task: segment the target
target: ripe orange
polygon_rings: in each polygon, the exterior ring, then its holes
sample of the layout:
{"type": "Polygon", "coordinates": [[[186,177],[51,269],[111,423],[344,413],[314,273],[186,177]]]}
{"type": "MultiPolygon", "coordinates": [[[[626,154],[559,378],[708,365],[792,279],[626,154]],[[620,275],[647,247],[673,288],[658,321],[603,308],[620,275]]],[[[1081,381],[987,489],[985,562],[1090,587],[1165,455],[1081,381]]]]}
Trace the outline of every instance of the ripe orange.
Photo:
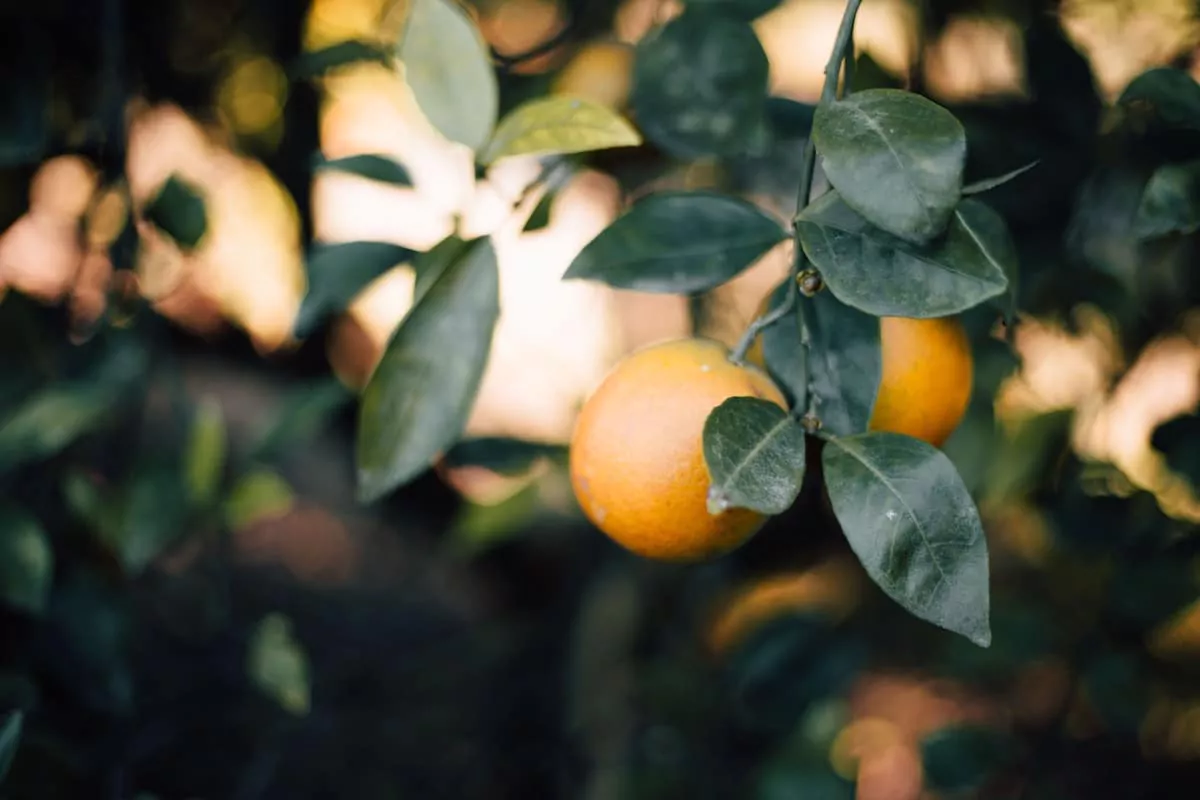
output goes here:
{"type": "Polygon", "coordinates": [[[577,96],[619,111],[626,105],[632,87],[633,47],[616,41],[597,40],[583,46],[556,77],[551,90],[553,94],[577,96]]]}
{"type": "Polygon", "coordinates": [[[713,516],[705,505],[711,481],[702,450],[703,429],[709,413],[730,396],[755,396],[786,407],[786,399],[767,375],[756,367],[734,365],[722,343],[703,339],[676,339],[648,346],[626,357],[609,373],[582,408],[573,433],[570,451],[570,472],[574,492],[586,516],[607,535],[628,550],[648,558],[672,561],[696,561],[728,553],[756,532],[765,517],[748,509],[731,509],[713,516]]]}

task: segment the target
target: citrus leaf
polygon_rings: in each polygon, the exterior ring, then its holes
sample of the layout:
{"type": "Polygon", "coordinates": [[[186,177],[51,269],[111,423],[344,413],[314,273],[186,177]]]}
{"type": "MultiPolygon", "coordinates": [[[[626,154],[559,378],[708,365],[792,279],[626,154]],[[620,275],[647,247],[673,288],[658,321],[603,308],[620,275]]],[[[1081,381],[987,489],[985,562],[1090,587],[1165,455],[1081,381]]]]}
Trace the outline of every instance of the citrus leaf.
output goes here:
{"type": "Polygon", "coordinates": [[[783,513],[792,505],[800,491],[805,469],[805,431],[789,413],[772,402],[752,397],[730,397],[710,412],[703,429],[703,452],[711,478],[707,504],[710,514],[719,514],[731,508],[746,508],[770,515],[783,513]]]}
{"type": "Polygon", "coordinates": [[[87,385],[65,385],[39,392],[18,407],[6,419],[0,420],[0,471],[57,454],[79,438],[101,426],[111,410],[114,398],[100,387],[87,385]]]}
{"type": "Polygon", "coordinates": [[[199,404],[192,422],[189,439],[184,460],[185,480],[192,505],[205,506],[214,499],[224,471],[227,445],[225,424],[221,406],[212,397],[204,397],[199,404]]]}
{"type": "Polygon", "coordinates": [[[802,320],[810,345],[809,365],[812,402],[824,430],[839,436],[848,436],[866,431],[871,417],[882,374],[882,357],[879,319],[842,303],[828,292],[823,291],[802,301],[802,320]]]}
{"type": "Polygon", "coordinates": [[[527,233],[545,229],[550,223],[552,209],[557,192],[548,189],[542,196],[523,227],[522,232],[527,233]]]}
{"type": "Polygon", "coordinates": [[[284,478],[269,469],[259,468],[247,473],[236,483],[225,502],[224,511],[226,523],[231,530],[238,531],[264,520],[277,518],[290,512],[295,505],[296,499],[291,487],[284,478]]]}
{"type": "Polygon", "coordinates": [[[753,28],[748,23],[704,8],[686,8],[684,12],[640,41],[635,52],[631,104],[639,127],[648,139],[672,155],[684,159],[706,156],[740,155],[749,150],[765,121],[769,66],[766,54],[753,28]]]}
{"type": "Polygon", "coordinates": [[[337,244],[315,243],[310,251],[307,261],[308,288],[293,326],[294,334],[299,338],[310,336],[326,318],[345,309],[354,298],[374,280],[395,267],[411,259],[414,255],[413,250],[388,242],[357,241],[337,244]]]}
{"type": "Polygon", "coordinates": [[[962,192],[963,197],[984,193],[1008,183],[1023,174],[1034,168],[1040,163],[1040,158],[1001,175],[976,181],[963,187],[962,192]]]}
{"type": "Polygon", "coordinates": [[[207,217],[205,203],[196,188],[176,175],[171,175],[144,209],[144,216],[160,230],[176,242],[183,251],[195,249],[207,230],[207,217]]]}
{"type": "Polygon", "coordinates": [[[389,56],[378,44],[359,40],[346,40],[324,48],[304,53],[291,64],[290,72],[293,77],[299,79],[312,79],[323,75],[340,67],[362,62],[389,64],[389,56]]]}
{"type": "Polygon", "coordinates": [[[966,156],[966,134],[961,124],[948,110],[919,95],[897,89],[867,89],[835,102],[817,107],[812,136],[828,179],[846,203],[874,225],[900,238],[916,244],[925,244],[945,230],[960,196],[966,156]]]}
{"type": "Polygon", "coordinates": [[[668,191],[652,194],[640,200],[584,247],[562,277],[600,281],[615,287],[646,292],[686,294],[700,292],[719,286],[746,269],[787,235],[781,226],[751,203],[718,193],[668,191]]]}
{"type": "Polygon", "coordinates": [[[9,712],[0,726],[0,781],[3,781],[7,774],[18,750],[23,726],[24,712],[20,710],[9,712]]]}
{"type": "Polygon", "coordinates": [[[346,173],[383,183],[406,187],[413,186],[412,180],[406,168],[395,160],[387,156],[372,154],[362,154],[333,159],[318,159],[314,168],[346,173]]]}
{"type": "Polygon", "coordinates": [[[470,248],[472,243],[452,233],[428,251],[416,256],[412,262],[415,275],[413,293],[414,297],[413,305],[417,304],[428,289],[447,269],[458,261],[470,248]]]}
{"type": "Polygon", "coordinates": [[[1118,105],[1128,108],[1149,110],[1165,127],[1181,129],[1200,130],[1200,85],[1186,71],[1168,67],[1159,67],[1147,71],[1133,79],[1119,97],[1118,105]]]}
{"type": "Polygon", "coordinates": [[[838,193],[830,191],[806,208],[796,222],[805,254],[818,267],[828,288],[843,302],[875,316],[937,317],[957,314],[1005,292],[1008,280],[992,254],[1000,246],[988,239],[992,229],[979,226],[975,213],[955,214],[945,235],[928,247],[918,247],[876,228],[842,201],[838,193]]]}
{"type": "Polygon", "coordinates": [[[1010,742],[1001,731],[976,725],[960,724],[936,730],[921,741],[921,753],[927,784],[932,790],[947,794],[974,792],[983,786],[1010,757],[1010,742]]]}
{"type": "Polygon", "coordinates": [[[566,448],[562,445],[497,437],[481,437],[462,440],[453,446],[444,457],[444,465],[450,468],[469,465],[484,467],[503,475],[518,475],[525,472],[538,461],[544,458],[562,461],[566,455],[566,448]]]}
{"type": "Polygon", "coordinates": [[[271,613],[262,618],[251,634],[247,649],[247,672],[252,682],[273,699],[286,711],[296,716],[306,716],[311,705],[310,669],[307,655],[293,635],[291,619],[279,613],[271,613]]]}
{"type": "Polygon", "coordinates": [[[486,143],[495,125],[499,107],[498,85],[487,46],[474,23],[458,5],[450,0],[412,0],[405,28],[396,53],[403,65],[406,80],[420,109],[438,131],[449,140],[461,143],[476,152],[486,143]]]}
{"type": "Polygon", "coordinates": [[[186,533],[186,496],[181,477],[154,465],[147,464],[142,466],[120,492],[101,501],[103,510],[99,519],[101,526],[97,531],[101,540],[117,557],[127,574],[136,575],[142,572],[164,551],[186,533]]]}
{"type": "Polygon", "coordinates": [[[878,432],[828,440],[821,456],[829,499],[848,541],[872,580],[891,598],[919,618],[962,635],[981,647],[990,646],[988,553],[976,506],[947,456],[925,442],[899,434],[878,432]]]}
{"type": "MultiPolygon", "coordinates": [[[[807,401],[808,372],[807,363],[807,349],[804,344],[799,304],[795,304],[789,313],[762,331],[761,338],[763,359],[768,372],[785,393],[792,407],[804,408],[807,401]]],[[[787,278],[772,293],[768,306],[768,311],[773,311],[786,302],[788,293],[792,289],[791,279],[787,278]]]]}
{"type": "Polygon", "coordinates": [[[399,326],[363,393],[359,411],[357,438],[358,496],[364,503],[375,500],[421,473],[461,435],[476,396],[488,358],[499,309],[498,267],[491,240],[483,238],[471,241],[458,258],[435,278],[399,326]]]}
{"type": "Polygon", "coordinates": [[[330,418],[353,399],[353,394],[335,377],[327,377],[302,384],[290,390],[269,425],[250,450],[250,460],[261,460],[268,459],[291,447],[304,447],[311,437],[328,425],[330,418]]]}
{"type": "Polygon", "coordinates": [[[641,143],[641,136],[621,115],[605,106],[580,98],[561,96],[550,96],[527,101],[504,116],[479,156],[480,164],[489,165],[506,156],[568,154],[637,145],[641,143]]]}
{"type": "Polygon", "coordinates": [[[1177,164],[1169,164],[1159,167],[1152,175],[1143,192],[1133,225],[1133,233],[1138,239],[1147,240],[1174,234],[1190,234],[1200,230],[1200,160],[1177,164]]]}
{"type": "Polygon", "coordinates": [[[0,603],[39,616],[45,609],[53,578],[54,558],[50,545],[38,519],[23,509],[7,505],[0,508],[0,603]]]}
{"type": "Polygon", "coordinates": [[[974,240],[980,254],[1005,276],[1007,284],[1004,292],[994,298],[1003,312],[1006,322],[1011,323],[1015,321],[1019,274],[1019,268],[1017,248],[1002,217],[989,206],[978,200],[964,199],[955,210],[955,223],[974,240]]]}

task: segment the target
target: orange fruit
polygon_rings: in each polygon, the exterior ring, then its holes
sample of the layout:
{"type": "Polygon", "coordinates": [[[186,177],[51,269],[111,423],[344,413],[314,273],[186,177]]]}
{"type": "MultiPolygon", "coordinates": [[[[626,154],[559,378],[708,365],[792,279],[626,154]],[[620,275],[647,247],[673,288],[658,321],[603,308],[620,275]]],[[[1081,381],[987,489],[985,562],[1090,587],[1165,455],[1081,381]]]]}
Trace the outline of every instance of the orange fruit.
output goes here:
{"type": "Polygon", "coordinates": [[[747,540],[765,521],[761,514],[747,509],[730,509],[715,515],[708,513],[707,498],[711,480],[703,454],[703,429],[709,413],[730,396],[760,397],[786,408],[786,399],[768,376],[756,367],[732,364],[725,346],[715,341],[693,338],[666,341],[640,349],[618,363],[584,404],[574,428],[570,449],[570,471],[573,490],[583,510],[594,525],[623,547],[646,558],[670,561],[697,561],[725,554],[747,540]]]}
{"type": "Polygon", "coordinates": [[[596,40],[583,46],[556,77],[550,90],[554,94],[575,96],[618,110],[625,106],[631,91],[634,53],[631,46],[615,41],[596,40]]]}

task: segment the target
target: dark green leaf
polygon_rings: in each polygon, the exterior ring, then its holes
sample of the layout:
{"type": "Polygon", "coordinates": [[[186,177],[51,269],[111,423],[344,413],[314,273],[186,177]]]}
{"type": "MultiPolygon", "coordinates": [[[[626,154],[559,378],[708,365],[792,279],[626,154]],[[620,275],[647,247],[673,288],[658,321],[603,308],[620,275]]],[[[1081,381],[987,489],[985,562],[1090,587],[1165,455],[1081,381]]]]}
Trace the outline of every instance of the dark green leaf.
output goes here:
{"type": "Polygon", "coordinates": [[[534,232],[545,228],[549,225],[556,192],[547,190],[541,197],[523,228],[523,233],[534,232]]]}
{"type": "Polygon", "coordinates": [[[756,34],[748,23],[703,9],[691,8],[638,42],[635,58],[631,102],[640,129],[652,142],[678,158],[688,159],[706,156],[731,156],[746,153],[762,129],[768,88],[769,61],[756,34]]]}
{"type": "Polygon", "coordinates": [[[377,44],[356,40],[346,40],[322,49],[304,53],[294,61],[290,69],[294,78],[309,79],[321,76],[340,67],[363,62],[373,62],[388,65],[390,61],[389,55],[377,44]]]}
{"type": "Polygon", "coordinates": [[[1019,282],[1019,268],[1017,248],[1002,217],[988,205],[979,200],[963,199],[955,212],[955,224],[974,240],[979,255],[1004,274],[1007,283],[1005,291],[995,299],[1008,323],[1013,323],[1016,317],[1019,282]]]}
{"type": "Polygon", "coordinates": [[[328,160],[321,158],[316,161],[315,168],[347,173],[379,182],[406,187],[414,186],[406,168],[391,157],[373,154],[361,154],[328,160]]]}
{"type": "Polygon", "coordinates": [[[787,235],[781,226],[750,202],[712,192],[684,192],[668,191],[650,195],[640,200],[584,247],[562,277],[600,281],[615,287],[646,292],[687,294],[706,291],[725,283],[751,265],[787,235]]]}
{"type": "Polygon", "coordinates": [[[462,440],[454,445],[445,455],[444,462],[448,468],[468,465],[484,467],[503,475],[520,475],[542,459],[562,460],[566,454],[566,448],[562,445],[495,437],[483,437],[462,440]]]}
{"type": "Polygon", "coordinates": [[[1133,233],[1138,239],[1147,240],[1177,233],[1190,234],[1200,230],[1200,160],[1179,164],[1168,164],[1158,168],[1152,175],[1143,192],[1133,226],[1133,233]]]}
{"type": "Polygon", "coordinates": [[[766,101],[766,118],[770,127],[779,138],[803,138],[808,136],[811,131],[816,109],[815,105],[801,103],[787,98],[771,96],[766,101]]]}
{"type": "Polygon", "coordinates": [[[962,196],[967,196],[984,193],[1008,183],[1037,166],[1041,160],[1035,160],[1031,162],[996,177],[979,180],[964,186],[962,190],[962,196]]]}
{"type": "Polygon", "coordinates": [[[1195,487],[1200,488],[1200,416],[1193,414],[1178,417],[1166,422],[1155,429],[1151,439],[1152,446],[1163,454],[1170,469],[1186,477],[1195,487]]]}
{"type": "Polygon", "coordinates": [[[1083,689],[1101,721],[1115,732],[1127,736],[1136,734],[1152,701],[1152,690],[1144,665],[1130,655],[1123,653],[1104,653],[1088,664],[1082,677],[1083,689]]]}
{"type": "Polygon", "coordinates": [[[193,249],[199,244],[207,229],[207,217],[205,203],[197,188],[176,175],[171,175],[147,205],[144,212],[146,219],[171,238],[185,251],[193,249]]]}
{"type": "Polygon", "coordinates": [[[478,157],[480,164],[489,165],[505,157],[521,155],[561,155],[615,148],[635,146],[641,143],[641,136],[624,117],[606,106],[580,98],[552,95],[527,101],[504,116],[478,157]]]}
{"type": "MultiPolygon", "coordinates": [[[[785,393],[792,407],[804,409],[806,405],[808,386],[807,351],[804,342],[799,303],[795,303],[787,314],[762,331],[761,337],[763,360],[768,372],[785,393]]],[[[769,312],[779,308],[787,301],[788,292],[792,290],[792,280],[788,277],[773,291],[768,306],[769,312]]]]}
{"type": "Polygon", "coordinates": [[[472,243],[452,233],[428,251],[416,256],[413,261],[415,276],[413,306],[419,303],[424,294],[449,267],[457,263],[471,247],[472,243]]]}
{"type": "Polygon", "coordinates": [[[411,259],[414,255],[413,251],[401,246],[384,242],[360,241],[336,244],[315,243],[307,259],[308,289],[294,323],[294,334],[300,338],[308,337],[329,316],[340,312],[374,280],[395,267],[411,259]]]}
{"type": "Polygon", "coordinates": [[[885,69],[868,53],[865,49],[855,59],[851,89],[851,93],[883,88],[890,89],[899,89],[903,87],[903,79],[885,69]]]}
{"type": "Polygon", "coordinates": [[[1071,148],[1090,149],[1095,139],[1104,103],[1100,96],[1089,56],[1073,43],[1063,27],[1058,14],[1034,14],[1025,30],[1024,43],[1024,67],[1027,86],[1040,127],[1071,148]]]}
{"type": "Polygon", "coordinates": [[[55,455],[81,437],[104,424],[112,408],[114,397],[100,386],[76,384],[47,389],[31,397],[0,422],[0,471],[55,455]]]}
{"type": "Polygon", "coordinates": [[[130,482],[119,491],[104,498],[97,532],[102,540],[117,556],[121,564],[130,575],[138,575],[170,546],[186,533],[187,508],[185,490],[180,477],[156,466],[147,465],[136,472],[130,482]]]}
{"type": "Polygon", "coordinates": [[[964,636],[979,646],[990,646],[988,553],[982,526],[973,501],[948,458],[937,449],[920,440],[898,434],[879,432],[829,440],[823,450],[824,475],[831,504],[850,544],[869,575],[886,594],[917,617],[964,636]]]}
{"type": "Polygon", "coordinates": [[[0,602],[36,616],[44,611],[53,580],[54,554],[38,519],[26,511],[14,506],[0,506],[0,602]]]}
{"type": "Polygon", "coordinates": [[[215,497],[224,473],[227,446],[225,422],[221,406],[212,397],[204,397],[196,408],[184,457],[185,480],[191,502],[197,506],[207,506],[215,497]]]}
{"type": "Polygon", "coordinates": [[[914,244],[926,244],[944,231],[960,198],[966,155],[966,134],[960,122],[946,109],[919,95],[895,89],[871,89],[849,95],[846,99],[817,108],[812,134],[827,178],[846,203],[875,226],[914,244]]]}
{"type": "Polygon", "coordinates": [[[0,728],[0,783],[4,780],[14,759],[20,743],[24,717],[24,712],[20,710],[8,712],[0,728]]]}
{"type": "Polygon", "coordinates": [[[1011,744],[1004,734],[995,729],[963,724],[940,729],[925,737],[921,744],[922,757],[927,786],[934,791],[949,794],[975,791],[990,779],[1011,757],[1011,744]]]}
{"type": "Polygon", "coordinates": [[[781,0],[687,0],[684,7],[708,10],[735,19],[747,22],[752,21],[764,15],[779,5],[781,0]]]}
{"type": "Polygon", "coordinates": [[[855,800],[855,785],[843,779],[826,767],[822,769],[786,763],[768,766],[759,777],[755,800],[831,800],[855,800]]]}
{"type": "Polygon", "coordinates": [[[813,404],[825,430],[840,437],[866,432],[882,375],[882,357],[879,319],[842,303],[828,292],[823,291],[802,301],[802,323],[806,328],[810,343],[809,366],[813,404]]]}
{"type": "Polygon", "coordinates": [[[1173,68],[1159,67],[1150,70],[1136,77],[1121,94],[1118,104],[1137,113],[1147,113],[1168,128],[1200,130],[1200,85],[1185,71],[1173,68]]]}
{"type": "Polygon", "coordinates": [[[312,436],[329,424],[330,418],[353,399],[352,393],[337,379],[330,377],[302,384],[289,392],[268,428],[264,431],[251,452],[252,460],[268,459],[291,447],[304,447],[312,436]]]}
{"type": "Polygon", "coordinates": [[[363,502],[373,501],[420,474],[461,435],[486,367],[499,310],[498,267],[490,239],[476,239],[429,285],[396,331],[362,395],[358,420],[357,453],[359,496],[363,502]]]}
{"type": "Polygon", "coordinates": [[[404,68],[404,75],[419,107],[432,124],[446,138],[478,151],[488,140],[496,123],[499,106],[499,90],[489,50],[475,24],[460,6],[451,0],[412,0],[404,30],[396,53],[404,68]]]}
{"type": "Polygon", "coordinates": [[[980,216],[970,210],[954,214],[946,235],[927,247],[916,247],[871,225],[831,191],[806,208],[796,222],[806,255],[820,270],[827,286],[842,302],[875,316],[937,317],[957,314],[1005,292],[1008,280],[995,256],[1004,247],[989,238],[995,231],[981,224],[980,216]]]}
{"type": "Polygon", "coordinates": [[[293,635],[291,620],[281,613],[270,613],[261,620],[252,633],[247,646],[247,671],[251,680],[264,692],[275,700],[283,709],[296,716],[305,716],[310,709],[311,695],[308,657],[293,635]]]}
{"type": "Polygon", "coordinates": [[[772,402],[752,397],[731,397],[715,408],[708,416],[703,430],[703,450],[711,481],[707,501],[709,514],[719,514],[732,508],[746,508],[770,515],[781,514],[791,506],[800,491],[805,469],[805,431],[789,413],[772,402]]]}

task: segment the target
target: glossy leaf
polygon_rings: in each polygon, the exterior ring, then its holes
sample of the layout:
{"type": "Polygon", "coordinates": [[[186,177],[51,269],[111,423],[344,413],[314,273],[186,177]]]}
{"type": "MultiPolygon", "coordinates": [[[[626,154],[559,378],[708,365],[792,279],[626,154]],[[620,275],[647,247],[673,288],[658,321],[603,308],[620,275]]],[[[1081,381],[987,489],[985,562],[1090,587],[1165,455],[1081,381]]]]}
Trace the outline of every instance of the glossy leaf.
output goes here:
{"type": "Polygon", "coordinates": [[[812,134],[827,178],[846,203],[873,224],[901,239],[922,245],[943,233],[960,198],[966,155],[966,134],[961,124],[948,110],[919,95],[895,89],[872,89],[854,93],[842,100],[817,108],[812,134]]]}
{"type": "Polygon", "coordinates": [[[437,277],[417,301],[395,333],[363,393],[359,411],[357,443],[358,495],[363,502],[373,501],[420,474],[461,435],[474,401],[486,366],[499,310],[498,271],[495,252],[489,239],[477,239],[437,277]]]}
{"type": "Polygon", "coordinates": [[[307,655],[294,636],[290,618],[278,613],[270,613],[261,620],[252,633],[247,646],[247,672],[253,683],[288,712],[296,716],[306,716],[311,705],[310,669],[307,655]]]}
{"type": "Polygon", "coordinates": [[[419,107],[435,128],[447,138],[477,151],[486,143],[495,125],[499,107],[499,91],[488,48],[475,24],[453,0],[412,0],[397,54],[404,67],[404,75],[419,107]]]}
{"type": "Polygon", "coordinates": [[[711,479],[707,502],[710,514],[719,514],[731,508],[746,508],[770,515],[783,513],[791,506],[800,491],[805,469],[805,431],[788,412],[769,401],[751,397],[731,397],[715,408],[708,416],[703,430],[703,451],[711,479]]]}
{"type": "Polygon", "coordinates": [[[315,166],[319,170],[330,170],[349,174],[392,185],[407,187],[413,186],[412,180],[406,168],[394,159],[388,156],[373,154],[362,154],[333,159],[318,159],[315,166]]]}
{"type": "Polygon", "coordinates": [[[307,259],[308,288],[293,326],[295,335],[300,338],[309,337],[326,318],[343,310],[374,280],[395,267],[411,259],[414,255],[413,251],[401,246],[385,242],[358,241],[338,244],[315,243],[307,259]]]}
{"type": "Polygon", "coordinates": [[[390,60],[388,54],[376,44],[359,40],[346,40],[322,49],[307,52],[298,57],[291,66],[291,73],[295,78],[306,79],[316,78],[341,67],[359,63],[375,63],[388,64],[390,60]]]}
{"type": "Polygon", "coordinates": [[[63,385],[56,388],[47,389],[32,396],[5,418],[0,418],[0,471],[55,455],[81,437],[101,426],[109,415],[113,398],[99,387],[86,385],[63,385]]]}
{"type": "MultiPolygon", "coordinates": [[[[798,301],[786,315],[763,330],[761,337],[763,360],[768,372],[784,392],[793,408],[804,409],[806,405],[809,376],[807,366],[808,353],[804,343],[800,306],[798,301]]],[[[786,302],[788,293],[792,287],[790,278],[783,281],[772,293],[768,307],[772,312],[786,302]]]]}
{"type": "Polygon", "coordinates": [[[3,723],[0,723],[0,783],[6,777],[20,744],[24,718],[24,711],[16,710],[6,714],[3,723]]]}
{"type": "Polygon", "coordinates": [[[226,524],[231,530],[238,531],[262,521],[280,517],[290,512],[296,504],[295,496],[288,482],[275,472],[265,468],[256,468],[242,476],[234,486],[225,502],[224,511],[226,524]]]}
{"type": "Polygon", "coordinates": [[[781,226],[753,204],[730,196],[707,192],[669,192],[654,193],[640,200],[584,247],[565,273],[563,278],[595,280],[620,288],[646,292],[687,294],[706,291],[726,282],[750,266],[787,235],[781,226]]]}
{"type": "Polygon", "coordinates": [[[1200,130],[1200,85],[1186,71],[1168,67],[1159,67],[1147,71],[1136,77],[1123,91],[1118,101],[1120,106],[1137,111],[1148,112],[1166,127],[1195,130],[1200,130]]]}
{"type": "Polygon", "coordinates": [[[741,155],[748,151],[764,125],[769,71],[768,59],[753,28],[748,23],[714,11],[693,7],[640,40],[636,49],[631,102],[639,127],[648,139],[672,155],[684,159],[711,156],[741,155]]]}
{"type": "Polygon", "coordinates": [[[521,155],[569,154],[614,148],[635,146],[641,143],[641,136],[633,126],[619,114],[606,106],[580,98],[554,95],[527,101],[504,116],[490,139],[479,155],[479,162],[487,166],[502,158],[521,155]]]}
{"type": "Polygon", "coordinates": [[[1190,234],[1200,230],[1200,161],[1192,161],[1187,163],[1162,165],[1153,173],[1143,192],[1133,225],[1133,233],[1138,239],[1146,240],[1174,234],[1190,234]]]}
{"type": "Polygon", "coordinates": [[[39,616],[45,609],[53,580],[54,556],[46,535],[38,519],[28,512],[15,506],[0,506],[0,603],[39,616]]]}
{"type": "Polygon", "coordinates": [[[184,457],[185,480],[191,502],[195,505],[205,506],[214,499],[223,476],[227,452],[226,431],[223,412],[218,402],[210,397],[204,397],[199,403],[194,416],[184,457]]]}
{"type": "Polygon", "coordinates": [[[207,214],[204,201],[198,189],[176,175],[171,175],[147,205],[144,211],[144,216],[160,230],[176,242],[182,250],[187,251],[196,248],[207,230],[207,214]]]}
{"type": "Polygon", "coordinates": [[[945,235],[928,247],[918,247],[878,229],[844,203],[836,192],[828,192],[803,211],[796,222],[805,252],[821,272],[828,289],[843,302],[875,316],[937,317],[957,314],[1003,293],[1009,284],[996,255],[1005,251],[1004,245],[992,239],[996,229],[986,223],[985,215],[972,207],[956,212],[945,235]]]}
{"type": "Polygon", "coordinates": [[[811,297],[802,300],[802,323],[805,327],[810,344],[809,368],[811,390],[814,396],[812,403],[825,431],[841,437],[866,432],[872,413],[882,374],[882,356],[879,319],[844,304],[825,290],[811,297]]]}
{"type": "Polygon", "coordinates": [[[822,460],[829,499],[848,541],[872,580],[891,598],[919,618],[965,636],[980,647],[991,645],[988,553],[976,506],[947,456],[923,441],[897,434],[880,432],[832,439],[824,447],[822,460]]]}

